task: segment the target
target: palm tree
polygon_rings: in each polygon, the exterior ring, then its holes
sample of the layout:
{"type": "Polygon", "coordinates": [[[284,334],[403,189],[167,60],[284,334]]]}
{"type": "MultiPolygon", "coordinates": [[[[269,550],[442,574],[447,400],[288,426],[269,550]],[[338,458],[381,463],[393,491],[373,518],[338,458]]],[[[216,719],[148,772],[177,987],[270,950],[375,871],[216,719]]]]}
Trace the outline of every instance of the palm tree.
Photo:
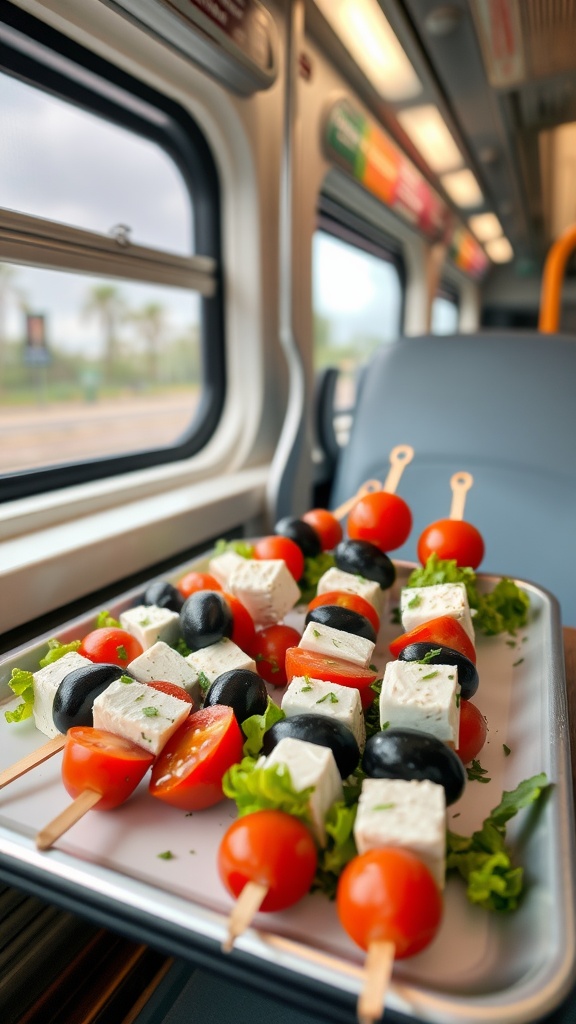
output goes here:
{"type": "Polygon", "coordinates": [[[94,286],[89,293],[84,308],[84,314],[88,316],[95,316],[99,319],[105,340],[104,373],[109,383],[112,379],[118,352],[118,331],[120,324],[126,315],[126,303],[119,289],[111,284],[102,283],[94,286]]]}
{"type": "Polygon", "coordinates": [[[161,343],[166,331],[167,324],[165,308],[160,303],[150,302],[140,310],[133,313],[130,318],[138,327],[145,341],[147,355],[148,373],[148,379],[153,382],[158,381],[158,357],[161,343]]]}

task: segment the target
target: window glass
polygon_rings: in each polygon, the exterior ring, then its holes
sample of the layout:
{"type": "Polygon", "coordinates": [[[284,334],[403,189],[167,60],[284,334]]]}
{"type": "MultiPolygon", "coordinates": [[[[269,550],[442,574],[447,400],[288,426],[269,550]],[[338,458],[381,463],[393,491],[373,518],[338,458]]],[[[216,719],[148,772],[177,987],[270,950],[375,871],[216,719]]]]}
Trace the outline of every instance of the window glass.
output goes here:
{"type": "Polygon", "coordinates": [[[457,298],[444,294],[437,294],[433,300],[431,312],[431,331],[433,334],[444,335],[452,334],[457,332],[459,324],[459,311],[457,298]]]}
{"type": "Polygon", "coordinates": [[[200,398],[200,300],[197,294],[178,289],[0,263],[0,473],[175,445],[188,428],[200,398]]]}
{"type": "Polygon", "coordinates": [[[335,399],[338,416],[336,424],[338,439],[345,444],[350,422],[349,412],[354,404],[358,371],[377,348],[398,338],[400,331],[402,303],[402,286],[397,266],[392,262],[320,230],[315,233],[313,244],[314,367],[317,372],[327,366],[337,366],[340,371],[335,399]]]}
{"type": "Polygon", "coordinates": [[[166,152],[153,142],[90,112],[0,72],[0,158],[1,204],[4,208],[108,235],[119,223],[129,228],[131,242],[187,255],[192,252],[192,208],[188,191],[179,171],[166,152]]]}
{"type": "Polygon", "coordinates": [[[0,467],[2,501],[191,456],[203,446],[216,428],[224,400],[223,308],[218,283],[220,245],[218,181],[214,161],[202,133],[187,112],[176,103],[21,12],[1,12],[8,40],[0,52],[0,467]]]}

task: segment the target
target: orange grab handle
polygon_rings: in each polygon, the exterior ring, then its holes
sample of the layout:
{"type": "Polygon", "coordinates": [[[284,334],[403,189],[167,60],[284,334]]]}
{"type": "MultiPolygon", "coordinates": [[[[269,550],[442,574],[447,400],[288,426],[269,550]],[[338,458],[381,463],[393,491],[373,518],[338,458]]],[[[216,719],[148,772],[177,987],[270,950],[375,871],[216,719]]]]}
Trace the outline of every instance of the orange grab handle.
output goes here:
{"type": "Polygon", "coordinates": [[[540,312],[538,328],[541,333],[556,333],[559,327],[561,304],[561,293],[566,265],[569,257],[576,246],[576,224],[566,230],[550,248],[545,264],[543,273],[540,312]]]}

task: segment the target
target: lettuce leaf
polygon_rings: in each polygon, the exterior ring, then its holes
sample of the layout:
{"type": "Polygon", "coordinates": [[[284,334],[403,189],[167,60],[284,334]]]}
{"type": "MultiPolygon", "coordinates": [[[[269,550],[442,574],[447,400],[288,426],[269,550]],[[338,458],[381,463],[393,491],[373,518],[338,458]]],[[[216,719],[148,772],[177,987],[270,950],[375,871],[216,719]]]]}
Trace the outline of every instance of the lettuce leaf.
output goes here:
{"type": "Polygon", "coordinates": [[[217,556],[229,551],[232,551],[244,558],[249,559],[254,558],[254,546],[240,539],[228,540],[222,538],[216,541],[214,548],[214,554],[217,556]]]}
{"type": "Polygon", "coordinates": [[[11,678],[8,683],[9,686],[17,696],[22,696],[23,700],[15,709],[3,712],[7,723],[16,723],[31,717],[33,713],[34,696],[33,683],[33,673],[29,671],[13,668],[11,678]]]}
{"type": "Polygon", "coordinates": [[[106,610],[101,610],[96,617],[95,628],[102,628],[104,627],[121,628],[121,622],[115,618],[106,610]]]}
{"type": "Polygon", "coordinates": [[[508,578],[502,578],[489,594],[480,594],[476,584],[476,573],[469,567],[460,567],[455,560],[442,560],[434,552],[428,559],[424,567],[413,570],[407,582],[407,587],[420,587],[445,583],[464,582],[470,607],[476,611],[473,621],[475,629],[487,635],[495,635],[505,632],[513,634],[527,623],[530,597],[508,578]]]}
{"type": "Polygon", "coordinates": [[[318,582],[323,574],[335,565],[335,560],[333,555],[328,552],[321,552],[317,556],[305,558],[305,563],[304,572],[298,583],[301,593],[300,603],[309,603],[316,595],[318,582]]]}
{"type": "Polygon", "coordinates": [[[262,749],[263,739],[264,735],[276,722],[285,718],[285,714],[277,704],[268,697],[268,702],[264,714],[260,715],[254,715],[244,720],[242,724],[242,730],[246,738],[243,748],[244,755],[256,758],[260,753],[262,749]]]}
{"type": "Polygon", "coordinates": [[[77,651],[81,643],[80,639],[69,642],[71,643],[64,644],[55,638],[48,640],[48,650],[44,657],[40,659],[39,664],[41,668],[46,666],[55,662],[68,653],[77,651]]]}
{"type": "Polygon", "coordinates": [[[325,848],[321,849],[318,854],[318,865],[311,891],[321,891],[331,899],[335,898],[339,876],[346,865],[350,861],[358,854],[353,834],[353,829],[357,811],[357,802],[348,805],[345,801],[340,801],[332,805],[327,815],[325,822],[327,841],[325,848]]]}
{"type": "Polygon", "coordinates": [[[245,756],[240,763],[232,766],[225,774],[222,785],[224,794],[235,801],[240,816],[264,809],[275,809],[283,811],[296,817],[307,824],[311,822],[309,803],[314,787],[309,787],[299,792],[295,791],[288,768],[283,764],[274,765],[267,768],[257,766],[255,758],[245,756]]]}
{"type": "Polygon", "coordinates": [[[524,781],[514,791],[504,792],[500,804],[492,810],[480,829],[468,837],[447,831],[447,871],[456,870],[467,884],[467,896],[470,901],[486,909],[502,912],[510,912],[518,906],[523,893],[523,869],[513,865],[510,853],[505,842],[506,822],[522,808],[537,801],[548,786],[547,777],[544,772],[524,781]]]}

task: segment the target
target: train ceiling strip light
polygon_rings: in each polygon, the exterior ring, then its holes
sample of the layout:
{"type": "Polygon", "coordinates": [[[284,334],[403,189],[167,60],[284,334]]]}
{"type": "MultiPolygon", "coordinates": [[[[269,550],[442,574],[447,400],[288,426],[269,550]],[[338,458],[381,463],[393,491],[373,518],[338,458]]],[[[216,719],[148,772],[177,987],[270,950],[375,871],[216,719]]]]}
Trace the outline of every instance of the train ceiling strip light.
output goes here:
{"type": "Polygon", "coordinates": [[[470,169],[463,169],[440,175],[440,180],[446,192],[457,206],[464,209],[470,209],[480,206],[483,202],[483,195],[477,180],[470,169]]]}
{"type": "Polygon", "coordinates": [[[487,242],[485,246],[487,253],[493,263],[505,263],[511,261],[514,255],[513,249],[510,242],[505,236],[487,242]]]}
{"type": "Polygon", "coordinates": [[[455,170],[462,167],[464,162],[461,152],[437,107],[432,104],[427,104],[422,106],[410,107],[397,111],[396,116],[402,128],[414,144],[432,171],[437,174],[455,170]]]}
{"type": "Polygon", "coordinates": [[[494,213],[489,213],[478,214],[469,218],[468,223],[475,236],[480,242],[485,243],[501,237],[503,233],[502,227],[498,219],[494,213]]]}
{"type": "Polygon", "coordinates": [[[315,0],[316,5],[342,41],[357,64],[382,98],[390,102],[399,102],[412,99],[422,92],[422,85],[413,67],[376,0],[315,0]]]}

